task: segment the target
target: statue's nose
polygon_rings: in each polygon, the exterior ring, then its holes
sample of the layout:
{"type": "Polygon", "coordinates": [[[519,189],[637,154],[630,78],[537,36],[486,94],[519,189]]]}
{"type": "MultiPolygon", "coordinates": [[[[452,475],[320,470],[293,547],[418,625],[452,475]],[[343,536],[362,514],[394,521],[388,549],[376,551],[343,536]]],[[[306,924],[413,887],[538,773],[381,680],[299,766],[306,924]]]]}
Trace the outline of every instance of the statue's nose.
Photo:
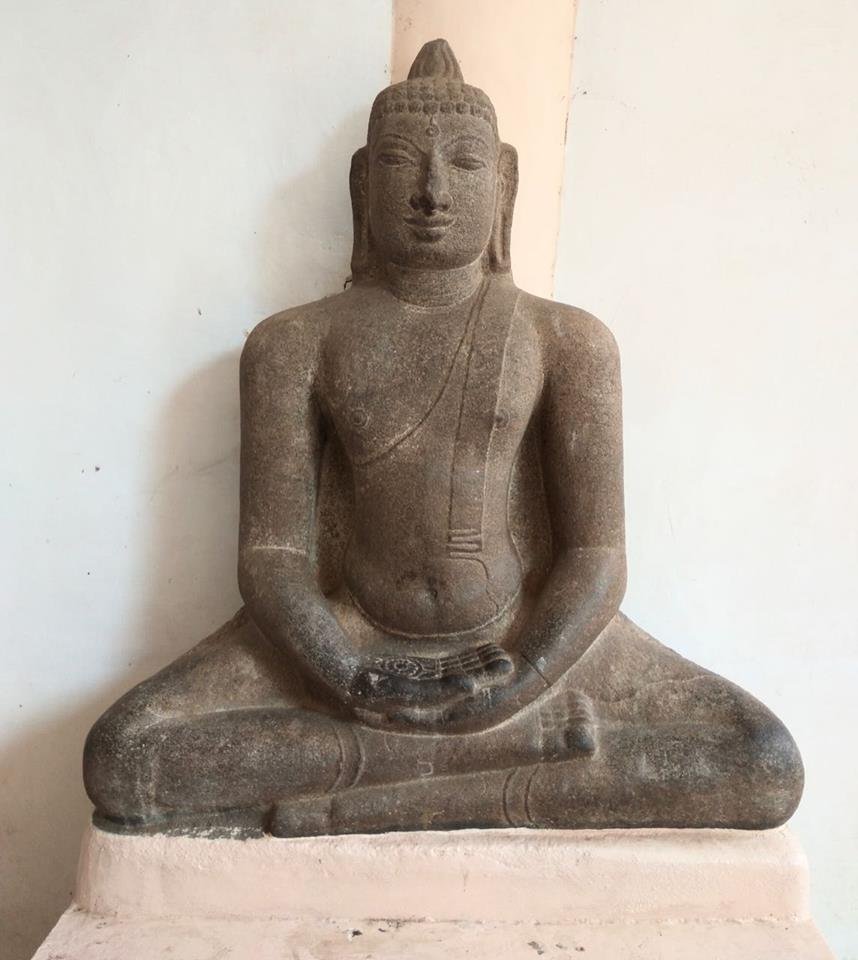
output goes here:
{"type": "Polygon", "coordinates": [[[410,205],[416,211],[420,211],[427,215],[446,211],[451,207],[452,199],[448,190],[447,180],[441,167],[437,162],[430,162],[427,167],[418,189],[410,198],[410,205]]]}

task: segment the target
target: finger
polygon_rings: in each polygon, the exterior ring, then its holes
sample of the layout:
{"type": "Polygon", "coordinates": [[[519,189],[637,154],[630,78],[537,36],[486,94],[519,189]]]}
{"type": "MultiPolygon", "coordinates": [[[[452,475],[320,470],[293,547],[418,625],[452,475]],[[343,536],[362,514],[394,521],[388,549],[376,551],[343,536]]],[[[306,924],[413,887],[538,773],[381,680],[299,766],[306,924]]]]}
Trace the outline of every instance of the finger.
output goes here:
{"type": "Polygon", "coordinates": [[[498,664],[491,667],[484,667],[480,671],[469,674],[469,676],[475,683],[477,689],[483,689],[496,686],[507,683],[512,674],[512,666],[498,662],[498,664]]]}
{"type": "Polygon", "coordinates": [[[493,659],[481,660],[472,660],[455,672],[451,671],[444,675],[444,679],[450,678],[454,676],[461,676],[481,678],[486,673],[493,675],[506,675],[512,673],[514,668],[512,661],[508,655],[498,649],[493,659]]]}
{"type": "Polygon", "coordinates": [[[510,657],[506,650],[496,645],[492,645],[481,649],[479,653],[481,662],[490,662],[499,658],[510,659],[510,657]]]}
{"type": "Polygon", "coordinates": [[[505,651],[498,647],[494,647],[493,649],[485,651],[480,661],[480,667],[485,670],[494,671],[496,670],[503,673],[511,672],[513,668],[512,659],[505,651]]]}
{"type": "Polygon", "coordinates": [[[463,664],[459,664],[455,671],[450,671],[451,675],[468,675],[479,672],[482,668],[482,663],[478,660],[470,660],[463,664]]]}
{"type": "Polygon", "coordinates": [[[483,665],[479,660],[470,660],[469,661],[452,663],[441,673],[438,679],[443,680],[453,677],[465,675],[481,669],[483,665]]]}
{"type": "Polygon", "coordinates": [[[510,674],[514,671],[514,666],[511,659],[506,656],[501,656],[485,664],[485,669],[487,673],[494,675],[505,676],[510,674]]]}
{"type": "Polygon", "coordinates": [[[459,673],[471,666],[480,662],[480,656],[474,651],[465,654],[446,657],[439,661],[443,672],[450,673],[459,673]]]}
{"type": "Polygon", "coordinates": [[[506,675],[512,673],[513,669],[512,662],[507,658],[503,657],[487,663],[482,663],[468,671],[468,675],[480,677],[484,675],[506,675]]]}
{"type": "Polygon", "coordinates": [[[488,657],[486,656],[501,654],[505,655],[506,653],[504,649],[498,645],[492,642],[483,644],[474,651],[482,657],[488,657]]]}

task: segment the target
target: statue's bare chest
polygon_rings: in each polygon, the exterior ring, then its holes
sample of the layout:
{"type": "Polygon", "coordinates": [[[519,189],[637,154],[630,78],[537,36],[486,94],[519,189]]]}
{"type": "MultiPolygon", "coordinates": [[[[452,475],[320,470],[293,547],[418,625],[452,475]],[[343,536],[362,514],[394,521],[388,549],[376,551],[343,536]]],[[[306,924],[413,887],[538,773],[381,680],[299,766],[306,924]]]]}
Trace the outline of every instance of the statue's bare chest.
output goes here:
{"type": "Polygon", "coordinates": [[[333,325],[323,351],[320,381],[321,400],[346,450],[354,463],[371,461],[418,431],[441,444],[454,441],[463,409],[484,418],[489,429],[523,430],[531,415],[541,381],[538,352],[513,318],[513,302],[507,310],[477,317],[473,304],[435,311],[409,308],[386,302],[377,309],[339,318],[333,325]]]}

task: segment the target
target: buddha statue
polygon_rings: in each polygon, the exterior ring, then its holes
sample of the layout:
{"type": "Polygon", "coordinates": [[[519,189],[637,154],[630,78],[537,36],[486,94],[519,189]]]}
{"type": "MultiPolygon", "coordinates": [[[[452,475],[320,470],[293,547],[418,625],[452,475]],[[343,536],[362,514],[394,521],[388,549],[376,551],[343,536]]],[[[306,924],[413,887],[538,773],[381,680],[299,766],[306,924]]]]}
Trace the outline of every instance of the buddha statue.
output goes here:
{"type": "Polygon", "coordinates": [[[371,107],[367,143],[352,158],[350,181],[354,226],[352,285],[344,292],[273,315],[251,332],[241,357],[241,508],[238,577],[244,607],[222,628],[120,699],[96,723],[85,746],[85,783],[102,827],[133,832],[238,829],[288,836],[435,828],[775,827],[789,818],[800,798],[804,776],[797,747],[781,722],[750,694],[658,643],[619,611],[626,584],[619,358],[614,338],[593,315],[519,291],[510,274],[510,233],[518,176],[516,151],[498,138],[495,110],[484,92],[466,84],[449,44],[438,39],[423,46],[406,80],[382,90],[371,107]]]}

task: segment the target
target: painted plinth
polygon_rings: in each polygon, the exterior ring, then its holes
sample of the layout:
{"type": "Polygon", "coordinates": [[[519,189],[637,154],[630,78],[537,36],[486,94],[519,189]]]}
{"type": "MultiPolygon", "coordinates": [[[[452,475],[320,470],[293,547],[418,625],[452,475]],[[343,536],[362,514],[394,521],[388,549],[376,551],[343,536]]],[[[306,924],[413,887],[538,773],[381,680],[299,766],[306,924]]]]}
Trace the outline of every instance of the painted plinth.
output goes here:
{"type": "Polygon", "coordinates": [[[639,960],[833,960],[809,915],[807,865],[798,843],[786,829],[762,832],[711,830],[569,831],[498,830],[285,839],[223,839],[121,836],[91,828],[84,838],[75,899],[33,960],[77,960],[209,960],[218,956],[232,960],[304,960],[484,958],[639,960]]]}

